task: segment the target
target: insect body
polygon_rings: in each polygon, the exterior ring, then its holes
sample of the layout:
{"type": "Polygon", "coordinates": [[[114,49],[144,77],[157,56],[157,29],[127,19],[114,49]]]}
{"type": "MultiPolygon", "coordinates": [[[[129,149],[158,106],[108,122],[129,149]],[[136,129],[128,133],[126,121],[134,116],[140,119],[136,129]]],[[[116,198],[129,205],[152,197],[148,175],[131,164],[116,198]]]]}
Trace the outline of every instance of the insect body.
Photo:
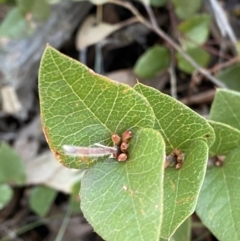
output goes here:
{"type": "Polygon", "coordinates": [[[123,162],[127,160],[128,156],[128,148],[129,144],[128,144],[132,136],[132,131],[128,130],[123,133],[121,137],[114,133],[111,137],[114,144],[114,146],[112,147],[102,145],[96,142],[93,146],[87,147],[68,145],[63,145],[63,149],[66,155],[78,157],[97,157],[110,156],[110,158],[115,158],[119,161],[123,162]]]}
{"type": "Polygon", "coordinates": [[[95,145],[100,147],[84,147],[78,146],[64,145],[63,148],[64,151],[67,155],[72,156],[77,156],[81,157],[85,156],[92,157],[100,157],[104,156],[113,155],[118,152],[116,147],[110,147],[98,144],[97,142],[95,145]]]}

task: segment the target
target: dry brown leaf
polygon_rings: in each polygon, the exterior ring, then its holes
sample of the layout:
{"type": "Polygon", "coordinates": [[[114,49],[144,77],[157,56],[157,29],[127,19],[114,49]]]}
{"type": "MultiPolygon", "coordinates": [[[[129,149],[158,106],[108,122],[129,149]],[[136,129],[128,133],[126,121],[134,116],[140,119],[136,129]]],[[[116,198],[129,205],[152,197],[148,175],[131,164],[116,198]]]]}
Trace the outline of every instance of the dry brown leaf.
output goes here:
{"type": "Polygon", "coordinates": [[[106,78],[107,77],[118,82],[122,83],[127,84],[132,87],[137,83],[136,75],[134,73],[132,69],[121,69],[123,70],[119,70],[111,72],[106,74],[106,78]]]}
{"type": "Polygon", "coordinates": [[[69,194],[71,190],[72,185],[84,174],[84,170],[80,170],[70,169],[65,167],[58,162],[50,151],[47,151],[35,159],[32,160],[25,163],[26,167],[27,179],[26,184],[30,185],[34,185],[43,184],[47,186],[51,187],[59,191],[69,194]]]}
{"type": "Polygon", "coordinates": [[[14,88],[10,85],[6,85],[1,88],[2,104],[3,102],[2,107],[3,111],[9,114],[15,114],[19,112],[20,111],[22,107],[20,101],[19,103],[18,97],[14,88]]]}
{"type": "Polygon", "coordinates": [[[89,15],[83,23],[78,30],[75,43],[78,50],[80,50],[89,46],[95,44],[104,39],[109,35],[111,34],[122,27],[122,25],[120,24],[111,24],[105,23],[103,22],[96,25],[96,21],[94,15],[89,15]]]}

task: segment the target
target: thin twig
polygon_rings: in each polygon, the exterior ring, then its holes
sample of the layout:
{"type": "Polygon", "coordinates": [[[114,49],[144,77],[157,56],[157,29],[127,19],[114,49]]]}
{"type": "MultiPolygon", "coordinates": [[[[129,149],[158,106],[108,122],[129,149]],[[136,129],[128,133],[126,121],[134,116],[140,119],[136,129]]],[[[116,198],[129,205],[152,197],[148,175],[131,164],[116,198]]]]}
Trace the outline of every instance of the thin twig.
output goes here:
{"type": "Polygon", "coordinates": [[[176,99],[177,99],[177,86],[176,88],[177,84],[176,77],[174,69],[174,65],[171,63],[169,68],[168,70],[170,77],[171,94],[172,97],[176,99]]]}
{"type": "Polygon", "coordinates": [[[200,73],[208,79],[213,83],[219,87],[223,88],[227,88],[226,85],[210,74],[207,70],[203,68],[191,57],[176,43],[160,28],[158,26],[154,26],[143,17],[137,10],[133,5],[128,2],[124,2],[117,0],[109,0],[109,2],[119,5],[126,8],[127,9],[132,12],[132,14],[136,16],[140,22],[153,31],[157,34],[167,42],[176,50],[200,73]]]}
{"type": "Polygon", "coordinates": [[[72,212],[71,208],[69,206],[67,210],[67,211],[63,220],[59,231],[55,240],[56,241],[61,241],[67,228],[68,224],[69,223],[72,212]]]}
{"type": "Polygon", "coordinates": [[[223,69],[232,65],[240,62],[240,60],[239,56],[237,56],[233,58],[228,61],[220,63],[214,66],[210,69],[208,70],[211,72],[216,73],[223,69]]]}
{"type": "Polygon", "coordinates": [[[147,4],[144,2],[143,3],[143,4],[148,14],[152,25],[156,27],[157,29],[158,25],[156,19],[151,7],[147,4]]]}

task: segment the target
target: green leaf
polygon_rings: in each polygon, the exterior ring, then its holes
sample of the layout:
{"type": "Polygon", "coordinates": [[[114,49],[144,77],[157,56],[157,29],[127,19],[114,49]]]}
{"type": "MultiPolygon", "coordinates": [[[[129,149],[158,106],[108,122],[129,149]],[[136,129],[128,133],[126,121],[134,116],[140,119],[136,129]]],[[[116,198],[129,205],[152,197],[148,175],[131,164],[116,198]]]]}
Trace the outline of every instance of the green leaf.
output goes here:
{"type": "Polygon", "coordinates": [[[216,139],[215,143],[210,147],[211,156],[218,155],[226,156],[222,167],[218,167],[212,166],[208,168],[205,179],[198,202],[197,209],[197,214],[212,233],[221,241],[240,240],[240,231],[238,227],[240,226],[239,212],[240,194],[239,196],[240,174],[240,165],[239,161],[240,157],[240,131],[225,124],[209,121],[215,131],[216,139]]]}
{"type": "Polygon", "coordinates": [[[4,208],[11,200],[13,196],[13,191],[11,187],[9,185],[5,184],[0,184],[0,210],[4,208]]]}
{"type": "Polygon", "coordinates": [[[0,37],[19,38],[28,36],[32,33],[32,29],[28,25],[24,16],[17,6],[16,8],[14,8],[9,12],[4,20],[0,26],[0,37]]]}
{"type": "Polygon", "coordinates": [[[154,46],[148,49],[144,54],[140,56],[135,64],[134,68],[134,72],[140,77],[145,78],[150,78],[165,70],[169,67],[170,61],[170,57],[168,49],[160,45],[154,45],[154,46]]]}
{"type": "Polygon", "coordinates": [[[129,160],[121,163],[110,159],[103,162],[99,162],[88,170],[82,180],[80,193],[81,201],[81,207],[85,217],[93,226],[95,231],[101,235],[107,241],[131,241],[148,240],[155,241],[159,240],[162,216],[163,190],[163,167],[165,156],[164,142],[159,132],[152,129],[145,129],[140,129],[133,133],[133,137],[130,142],[129,160]]]}
{"type": "Polygon", "coordinates": [[[10,4],[14,3],[14,0],[0,0],[0,3],[3,4],[10,4]]]}
{"type": "Polygon", "coordinates": [[[31,209],[40,216],[44,216],[48,213],[53,202],[57,194],[56,190],[53,189],[45,186],[38,186],[34,188],[33,188],[30,195],[30,201],[29,199],[31,209]]]}
{"type": "Polygon", "coordinates": [[[14,151],[10,146],[3,142],[1,143],[0,144],[0,184],[3,183],[19,184],[18,185],[24,184],[26,178],[25,169],[25,168],[20,158],[14,151]]]}
{"type": "MultiPolygon", "coordinates": [[[[209,53],[204,50],[200,48],[191,48],[186,51],[188,55],[192,57],[200,66],[205,67],[207,66],[210,60],[210,56],[209,53]]],[[[189,74],[192,74],[195,70],[195,69],[178,51],[176,58],[177,56],[178,63],[178,67],[183,71],[189,74]]]]}
{"type": "MultiPolygon", "coordinates": [[[[238,147],[226,155],[223,167],[212,167],[208,169],[206,175],[204,183],[200,194],[196,211],[198,215],[201,219],[204,225],[216,236],[218,240],[225,241],[240,240],[240,228],[239,209],[240,197],[239,193],[240,179],[240,167],[239,163],[240,157],[240,151],[238,147]]],[[[223,136],[222,140],[223,140],[222,144],[223,146],[225,141],[223,136]]]]}
{"type": "Polygon", "coordinates": [[[33,18],[37,19],[38,20],[45,20],[49,16],[50,10],[49,5],[46,0],[17,0],[17,3],[20,10],[24,15],[29,13],[32,14],[33,18]]]}
{"type": "Polygon", "coordinates": [[[150,4],[155,7],[160,7],[165,6],[168,0],[150,0],[150,4]]]}
{"type": "Polygon", "coordinates": [[[190,144],[188,149],[183,153],[185,154],[183,166],[179,171],[174,168],[168,168],[165,170],[164,181],[164,211],[163,224],[161,230],[161,237],[165,238],[169,238],[175,231],[183,222],[183,221],[195,211],[195,209],[200,191],[205,176],[208,157],[208,148],[207,143],[201,140],[197,140],[190,144]]]}
{"type": "Polygon", "coordinates": [[[66,156],[62,149],[63,145],[89,146],[95,143],[99,143],[107,145],[111,145],[111,137],[112,133],[116,133],[120,134],[126,130],[136,127],[153,127],[154,123],[154,113],[146,100],[132,88],[126,85],[118,83],[95,73],[82,64],[59,53],[59,52],[48,46],[45,51],[41,63],[39,75],[39,86],[41,113],[44,132],[49,145],[55,156],[60,162],[69,167],[74,168],[88,168],[94,160],[86,158],[72,157],[66,156]]]}
{"type": "Polygon", "coordinates": [[[208,154],[208,148],[206,142],[210,147],[214,140],[214,131],[205,119],[178,101],[150,87],[145,86],[141,84],[137,84],[134,88],[148,100],[154,111],[156,119],[154,128],[160,132],[165,140],[167,153],[171,153],[175,149],[180,149],[185,155],[185,160],[183,166],[179,171],[172,168],[167,168],[165,171],[164,182],[164,218],[161,237],[169,238],[176,229],[194,210],[202,182],[204,177],[208,154]],[[192,173],[197,173],[196,175],[192,175],[192,173]]]}
{"type": "Polygon", "coordinates": [[[215,97],[211,108],[210,115],[210,119],[215,121],[224,123],[229,125],[238,129],[240,129],[240,93],[235,91],[225,90],[221,89],[217,89],[215,97]]]}
{"type": "Polygon", "coordinates": [[[183,44],[186,49],[191,48],[195,48],[205,43],[208,38],[209,34],[210,15],[203,14],[201,15],[197,15],[181,23],[178,28],[179,30],[184,36],[183,44]]]}
{"type": "Polygon", "coordinates": [[[172,152],[175,148],[183,150],[188,149],[190,144],[194,141],[199,139],[207,142],[210,147],[214,140],[214,131],[205,119],[180,102],[169,96],[162,93],[155,89],[141,84],[136,84],[134,89],[144,96],[152,107],[155,114],[156,119],[154,129],[158,130],[162,135],[165,141],[167,153],[172,152]]]}
{"type": "Polygon", "coordinates": [[[76,213],[81,212],[80,207],[80,200],[79,193],[81,185],[81,181],[79,180],[77,181],[76,181],[72,187],[71,192],[70,205],[70,209],[76,213]]]}
{"type": "Polygon", "coordinates": [[[240,131],[230,126],[219,122],[209,121],[208,121],[211,126],[213,127],[215,134],[215,141],[211,147],[210,150],[210,156],[221,155],[225,155],[231,150],[240,147],[240,131]]]}
{"type": "Polygon", "coordinates": [[[191,239],[191,218],[187,218],[180,226],[173,235],[170,240],[171,241],[190,241],[191,239]]]}
{"type": "Polygon", "coordinates": [[[240,73],[240,64],[234,64],[236,65],[231,65],[231,66],[219,72],[216,77],[224,83],[231,89],[235,90],[240,91],[240,83],[239,79],[240,73]]]}
{"type": "MultiPolygon", "coordinates": [[[[170,241],[190,241],[191,235],[191,218],[187,218],[178,228],[171,238],[170,237],[170,241]]],[[[161,238],[160,241],[168,241],[165,239],[161,238]]]]}
{"type": "Polygon", "coordinates": [[[197,12],[200,7],[202,3],[202,0],[196,0],[192,1],[186,0],[172,0],[172,2],[175,7],[175,11],[178,17],[182,19],[186,19],[192,16],[197,12]]]}

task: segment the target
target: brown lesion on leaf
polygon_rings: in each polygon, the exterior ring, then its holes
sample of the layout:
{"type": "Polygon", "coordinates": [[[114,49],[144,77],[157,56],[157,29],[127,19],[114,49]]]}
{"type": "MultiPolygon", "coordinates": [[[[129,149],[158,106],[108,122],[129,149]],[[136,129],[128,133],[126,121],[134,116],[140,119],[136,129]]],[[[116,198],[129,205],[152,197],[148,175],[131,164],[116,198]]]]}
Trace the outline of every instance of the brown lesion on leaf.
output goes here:
{"type": "Polygon", "coordinates": [[[42,124],[42,129],[46,140],[49,145],[50,143],[50,141],[48,132],[47,128],[43,125],[42,124]]]}
{"type": "Polygon", "coordinates": [[[211,136],[208,134],[207,134],[203,137],[208,138],[211,136]]]}
{"type": "Polygon", "coordinates": [[[182,204],[189,203],[191,201],[196,199],[196,195],[192,196],[191,196],[177,200],[176,203],[177,204],[182,204]]]}
{"type": "Polygon", "coordinates": [[[173,179],[168,178],[168,180],[170,184],[172,191],[175,191],[175,185],[173,181],[171,180],[173,179]]]}
{"type": "Polygon", "coordinates": [[[68,167],[66,165],[62,160],[61,154],[57,151],[55,150],[51,147],[50,147],[54,156],[63,166],[68,167]]]}
{"type": "Polygon", "coordinates": [[[58,160],[62,165],[67,167],[65,163],[63,161],[62,154],[54,148],[53,147],[51,140],[50,136],[49,138],[48,128],[47,130],[46,126],[43,125],[42,127],[44,135],[45,135],[45,138],[56,160],[58,160]]]}

